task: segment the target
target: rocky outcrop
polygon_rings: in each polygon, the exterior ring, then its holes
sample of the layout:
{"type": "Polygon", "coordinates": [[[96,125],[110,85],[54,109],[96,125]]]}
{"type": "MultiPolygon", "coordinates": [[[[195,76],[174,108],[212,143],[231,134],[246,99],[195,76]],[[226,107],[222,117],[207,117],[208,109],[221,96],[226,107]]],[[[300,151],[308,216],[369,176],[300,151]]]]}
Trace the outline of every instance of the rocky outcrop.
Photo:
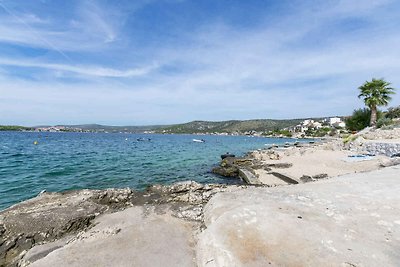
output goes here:
{"type": "Polygon", "coordinates": [[[396,139],[400,139],[400,128],[387,129],[383,129],[367,128],[365,132],[360,132],[359,135],[368,140],[379,140],[396,139]]]}
{"type": "Polygon", "coordinates": [[[220,165],[212,169],[213,173],[226,177],[236,177],[240,179],[247,184],[255,185],[259,185],[263,184],[258,180],[258,178],[254,171],[255,169],[264,168],[265,166],[251,156],[251,154],[248,154],[247,157],[241,158],[229,157],[225,158],[221,161],[220,165]]]}
{"type": "Polygon", "coordinates": [[[0,213],[0,266],[15,266],[20,258],[32,247],[36,245],[54,241],[69,235],[73,235],[91,227],[94,219],[103,213],[111,213],[135,206],[159,206],[170,202],[174,217],[201,222],[203,205],[217,192],[233,190],[245,187],[209,184],[205,185],[190,181],[169,185],[153,185],[143,192],[139,192],[128,189],[86,190],[71,191],[62,193],[44,193],[37,197],[13,206],[0,213]]]}
{"type": "Polygon", "coordinates": [[[212,169],[212,173],[225,177],[238,177],[239,175],[238,168],[234,166],[225,167],[219,166],[217,166],[212,169]]]}
{"type": "Polygon", "coordinates": [[[130,198],[133,193],[131,190],[120,189],[102,191],[92,190],[71,191],[64,193],[44,193],[37,197],[13,206],[1,212],[0,215],[1,240],[0,245],[0,266],[9,266],[15,265],[17,260],[22,256],[24,252],[37,244],[56,240],[64,236],[84,229],[90,226],[91,221],[100,214],[105,212],[118,210],[127,206],[130,198]]]}

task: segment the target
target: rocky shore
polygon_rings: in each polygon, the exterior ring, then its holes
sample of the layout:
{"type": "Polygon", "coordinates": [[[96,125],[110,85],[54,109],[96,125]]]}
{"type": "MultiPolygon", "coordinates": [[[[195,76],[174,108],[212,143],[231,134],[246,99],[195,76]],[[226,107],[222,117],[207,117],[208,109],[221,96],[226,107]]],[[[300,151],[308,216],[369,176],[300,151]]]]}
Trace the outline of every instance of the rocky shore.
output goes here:
{"type": "MultiPolygon", "coordinates": [[[[400,262],[400,222],[396,214],[400,214],[399,184],[399,158],[384,155],[352,157],[367,152],[366,141],[358,140],[359,136],[347,144],[340,140],[282,148],[273,148],[250,152],[243,158],[227,157],[214,169],[215,173],[236,179],[241,178],[250,185],[204,185],[189,181],[168,186],[152,185],[144,193],[128,189],[82,190],[59,193],[43,193],[32,199],[13,206],[0,212],[0,266],[266,266],[319,266],[323,265],[342,266],[398,266],[400,262]]],[[[400,143],[395,137],[390,143],[400,143]]]]}
{"type": "Polygon", "coordinates": [[[306,143],[282,147],[273,147],[262,149],[248,153],[244,158],[228,157],[222,160],[219,166],[215,167],[212,171],[217,174],[227,177],[233,177],[244,180],[248,184],[269,186],[275,186],[306,183],[332,177],[348,174],[376,170],[383,167],[398,164],[399,158],[389,157],[400,152],[400,141],[384,143],[381,139],[379,143],[374,141],[370,141],[346,143],[339,139],[332,139],[319,141],[311,144],[306,143]]]}
{"type": "MultiPolygon", "coordinates": [[[[246,186],[210,184],[212,185],[204,185],[191,181],[174,184],[170,186],[156,185],[151,186],[144,192],[134,191],[130,189],[86,190],[71,191],[62,193],[49,193],[45,192],[34,198],[8,208],[0,213],[0,266],[24,266],[47,255],[54,250],[60,247],[59,243],[35,254],[30,253],[27,258],[26,253],[35,246],[64,239],[64,243],[69,243],[76,239],[83,232],[93,227],[95,219],[102,215],[116,213],[131,207],[138,207],[145,212],[149,210],[162,214],[167,212],[174,217],[194,222],[200,225],[203,215],[202,210],[205,203],[215,194],[219,192],[237,190],[246,186]]],[[[119,231],[115,228],[114,233],[119,231]]]]}

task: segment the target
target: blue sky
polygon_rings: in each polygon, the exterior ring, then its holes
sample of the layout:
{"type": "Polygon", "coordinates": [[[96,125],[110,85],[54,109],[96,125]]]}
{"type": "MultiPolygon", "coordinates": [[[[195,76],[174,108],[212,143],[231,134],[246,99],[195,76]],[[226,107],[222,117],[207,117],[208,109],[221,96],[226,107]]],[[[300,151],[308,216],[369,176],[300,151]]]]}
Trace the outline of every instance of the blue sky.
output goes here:
{"type": "MultiPolygon", "coordinates": [[[[0,0],[0,124],[13,124],[28,125],[97,123],[113,125],[141,125],[179,123],[195,120],[215,120],[269,118],[300,118],[351,114],[352,110],[364,105],[357,97],[357,87],[367,80],[383,77],[395,87],[400,89],[400,2],[395,0],[324,0],[318,1],[274,0],[228,0],[224,1],[208,0],[170,0],[100,1],[0,0]]],[[[400,91],[393,98],[391,106],[400,105],[400,91]]]]}

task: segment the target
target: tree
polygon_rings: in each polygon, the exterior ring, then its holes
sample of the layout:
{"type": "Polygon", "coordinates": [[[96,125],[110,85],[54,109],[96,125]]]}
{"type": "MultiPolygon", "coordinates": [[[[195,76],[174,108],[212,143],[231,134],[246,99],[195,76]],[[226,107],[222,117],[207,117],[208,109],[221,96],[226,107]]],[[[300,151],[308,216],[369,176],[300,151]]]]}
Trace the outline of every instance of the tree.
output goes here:
{"type": "MultiPolygon", "coordinates": [[[[370,121],[371,114],[371,110],[368,108],[364,108],[362,109],[358,109],[354,110],[352,116],[346,119],[346,127],[351,131],[359,131],[363,129],[369,125],[370,121]]],[[[377,118],[382,117],[382,113],[378,111],[377,114],[377,118]]]]}
{"type": "Polygon", "coordinates": [[[375,126],[377,119],[377,106],[386,106],[391,99],[390,95],[395,93],[394,88],[390,87],[390,83],[386,82],[383,78],[381,79],[377,79],[373,78],[372,81],[366,81],[363,85],[358,88],[361,92],[358,97],[363,99],[366,105],[371,111],[370,126],[375,126]]]}

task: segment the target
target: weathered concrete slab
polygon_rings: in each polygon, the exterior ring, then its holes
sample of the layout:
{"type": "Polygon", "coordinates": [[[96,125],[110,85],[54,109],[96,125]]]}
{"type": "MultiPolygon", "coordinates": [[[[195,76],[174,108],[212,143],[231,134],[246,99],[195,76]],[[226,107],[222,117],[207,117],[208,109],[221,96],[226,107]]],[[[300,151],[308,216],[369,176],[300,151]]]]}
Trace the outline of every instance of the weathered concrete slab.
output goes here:
{"type": "Polygon", "coordinates": [[[293,177],[290,177],[289,175],[277,172],[271,172],[271,174],[280,179],[288,183],[289,184],[296,184],[300,183],[293,177]]]}
{"type": "Polygon", "coordinates": [[[261,170],[255,170],[255,172],[259,175],[259,179],[261,183],[268,186],[287,185],[288,185],[288,183],[282,180],[271,174],[270,173],[269,171],[261,170]]]}
{"type": "Polygon", "coordinates": [[[197,249],[198,266],[400,266],[400,167],[390,167],[369,173],[353,174],[321,181],[310,184],[270,188],[249,188],[230,193],[222,193],[215,196],[206,206],[204,216],[207,229],[200,234],[197,249]]]}
{"type": "Polygon", "coordinates": [[[240,168],[238,169],[239,173],[239,177],[243,179],[247,184],[256,185],[260,185],[262,184],[260,180],[251,172],[248,170],[244,168],[240,168]]]}

